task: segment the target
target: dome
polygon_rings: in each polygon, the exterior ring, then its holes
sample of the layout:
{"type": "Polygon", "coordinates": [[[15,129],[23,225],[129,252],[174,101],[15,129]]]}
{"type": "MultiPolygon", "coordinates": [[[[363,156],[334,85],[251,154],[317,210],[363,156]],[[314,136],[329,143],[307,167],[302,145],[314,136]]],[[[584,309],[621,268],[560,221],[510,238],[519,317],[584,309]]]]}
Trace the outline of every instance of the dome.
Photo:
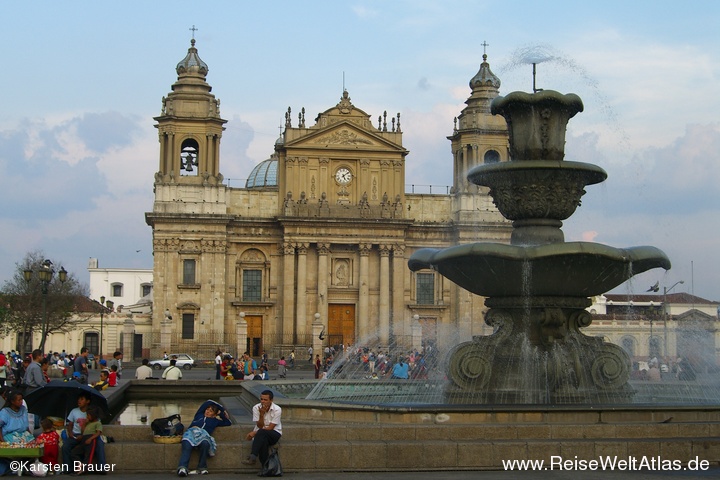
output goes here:
{"type": "Polygon", "coordinates": [[[209,69],[206,63],[199,58],[197,49],[195,47],[195,41],[194,37],[191,41],[191,46],[188,50],[186,57],[177,64],[176,69],[178,75],[189,74],[198,74],[204,77],[207,75],[209,69]]]}
{"type": "Polygon", "coordinates": [[[499,78],[493,74],[487,61],[487,55],[483,53],[483,61],[477,74],[470,80],[469,84],[471,89],[475,89],[477,87],[491,87],[499,90],[501,83],[499,78]]]}
{"type": "Polygon", "coordinates": [[[278,159],[276,154],[274,154],[268,159],[263,161],[254,167],[247,179],[245,187],[250,188],[277,187],[278,186],[277,177],[278,159]]]}

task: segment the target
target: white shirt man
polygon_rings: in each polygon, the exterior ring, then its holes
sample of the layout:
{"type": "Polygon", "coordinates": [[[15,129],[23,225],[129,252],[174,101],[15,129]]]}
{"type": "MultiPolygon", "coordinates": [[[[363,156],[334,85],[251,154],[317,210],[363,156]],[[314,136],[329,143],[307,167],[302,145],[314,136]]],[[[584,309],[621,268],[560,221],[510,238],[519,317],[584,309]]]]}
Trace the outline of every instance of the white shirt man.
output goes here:
{"type": "Polygon", "coordinates": [[[247,434],[246,439],[252,441],[251,453],[242,463],[247,465],[251,465],[255,464],[257,459],[264,465],[267,460],[268,454],[268,447],[274,445],[280,440],[282,433],[281,417],[282,413],[282,408],[273,403],[273,394],[271,390],[266,390],[261,393],[259,403],[253,407],[253,420],[255,423],[253,430],[247,434]]]}
{"type": "Polygon", "coordinates": [[[176,365],[176,360],[171,360],[169,365],[164,371],[161,378],[168,380],[178,380],[182,378],[182,371],[176,365]]]}
{"type": "Polygon", "coordinates": [[[152,368],[148,366],[149,362],[148,359],[143,359],[141,366],[136,369],[135,378],[143,380],[149,378],[153,377],[153,372],[152,368]]]}

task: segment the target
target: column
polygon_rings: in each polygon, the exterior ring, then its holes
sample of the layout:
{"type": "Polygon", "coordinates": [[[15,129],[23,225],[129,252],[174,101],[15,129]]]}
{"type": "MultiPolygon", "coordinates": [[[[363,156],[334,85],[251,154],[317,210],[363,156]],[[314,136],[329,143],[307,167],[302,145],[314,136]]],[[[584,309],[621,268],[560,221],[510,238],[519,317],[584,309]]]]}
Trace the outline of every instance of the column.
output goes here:
{"type": "Polygon", "coordinates": [[[372,246],[371,244],[359,244],[359,287],[358,310],[358,337],[355,342],[361,341],[371,333],[376,333],[370,331],[369,312],[369,287],[368,282],[369,260],[369,256],[372,246]]]}
{"type": "Polygon", "coordinates": [[[387,245],[379,245],[380,258],[379,299],[379,334],[380,344],[384,346],[389,345],[390,319],[390,267],[389,263],[390,247],[387,245]]]}
{"type": "Polygon", "coordinates": [[[322,319],[328,319],[327,279],[328,281],[328,256],[330,252],[330,243],[317,243],[318,261],[317,286],[318,295],[316,312],[320,313],[322,319]]]}
{"type": "MultiPolygon", "coordinates": [[[[319,354],[323,360],[324,358],[323,352],[324,346],[324,340],[320,340],[320,336],[324,328],[323,322],[324,322],[319,313],[314,313],[314,319],[311,325],[311,343],[313,347],[314,355],[319,354]]],[[[314,361],[314,356],[313,357],[313,363],[314,361]]]]}
{"type": "Polygon", "coordinates": [[[172,336],[173,322],[170,310],[166,310],[161,321],[161,327],[159,351],[156,355],[160,355],[165,351],[172,350],[172,341],[171,343],[172,336]]]}
{"type": "Polygon", "coordinates": [[[282,337],[278,343],[294,343],[294,309],[295,303],[294,290],[295,246],[291,243],[283,243],[283,250],[284,256],[283,261],[282,312],[282,325],[280,329],[282,337]]]}
{"type": "Polygon", "coordinates": [[[466,146],[463,146],[461,156],[462,154],[462,170],[461,174],[462,184],[462,189],[463,193],[467,192],[468,183],[467,176],[468,166],[469,168],[468,159],[468,151],[466,146]]]}
{"type": "Polygon", "coordinates": [[[404,330],[403,325],[405,314],[404,296],[405,290],[405,277],[411,273],[405,263],[404,257],[405,245],[395,244],[392,249],[393,257],[392,280],[392,304],[390,332],[391,332],[390,341],[394,341],[393,337],[397,335],[404,335],[404,330]]]}
{"type": "Polygon", "coordinates": [[[134,359],[135,357],[133,350],[134,346],[134,340],[135,326],[132,313],[126,315],[126,317],[123,323],[123,354],[130,360],[134,359]]]}
{"type": "Polygon", "coordinates": [[[245,319],[245,312],[239,312],[239,319],[236,324],[236,351],[238,355],[247,350],[247,322],[245,319]]]}
{"type": "Polygon", "coordinates": [[[297,300],[296,329],[300,342],[303,342],[306,335],[311,332],[309,322],[306,317],[306,279],[307,273],[306,269],[308,243],[301,243],[296,245],[297,255],[297,300]]]}
{"type": "Polygon", "coordinates": [[[179,166],[179,158],[176,157],[177,150],[175,144],[175,134],[171,132],[168,136],[169,142],[169,167],[169,171],[165,173],[172,174],[173,179],[179,176],[179,171],[180,165],[177,169],[175,168],[176,162],[179,166]]]}

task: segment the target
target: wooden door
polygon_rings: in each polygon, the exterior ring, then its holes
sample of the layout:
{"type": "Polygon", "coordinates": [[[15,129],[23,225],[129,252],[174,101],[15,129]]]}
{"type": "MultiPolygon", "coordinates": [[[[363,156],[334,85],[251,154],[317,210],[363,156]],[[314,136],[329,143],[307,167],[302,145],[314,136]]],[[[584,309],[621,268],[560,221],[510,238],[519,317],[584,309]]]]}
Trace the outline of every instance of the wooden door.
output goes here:
{"type": "MultiPolygon", "coordinates": [[[[262,316],[258,315],[246,315],[245,319],[247,323],[247,344],[246,349],[252,357],[257,357],[261,355],[262,349],[262,316]]],[[[239,356],[242,352],[238,352],[239,356]]]]}
{"type": "Polygon", "coordinates": [[[355,304],[328,304],[328,345],[342,345],[346,346],[355,344],[355,304]]]}
{"type": "Polygon", "coordinates": [[[437,319],[432,317],[421,317],[419,320],[419,324],[421,325],[422,333],[422,346],[426,349],[429,345],[433,350],[437,345],[437,319]]]}

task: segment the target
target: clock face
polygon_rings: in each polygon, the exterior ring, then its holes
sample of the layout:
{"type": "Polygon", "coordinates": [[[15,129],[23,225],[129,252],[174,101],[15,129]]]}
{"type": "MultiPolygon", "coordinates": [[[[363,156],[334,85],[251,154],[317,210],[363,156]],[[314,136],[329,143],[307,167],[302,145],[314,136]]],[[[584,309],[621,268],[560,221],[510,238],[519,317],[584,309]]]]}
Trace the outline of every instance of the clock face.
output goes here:
{"type": "Polygon", "coordinates": [[[351,182],[353,177],[352,174],[348,168],[342,167],[337,170],[335,175],[335,179],[337,183],[343,185],[347,185],[351,182]]]}

